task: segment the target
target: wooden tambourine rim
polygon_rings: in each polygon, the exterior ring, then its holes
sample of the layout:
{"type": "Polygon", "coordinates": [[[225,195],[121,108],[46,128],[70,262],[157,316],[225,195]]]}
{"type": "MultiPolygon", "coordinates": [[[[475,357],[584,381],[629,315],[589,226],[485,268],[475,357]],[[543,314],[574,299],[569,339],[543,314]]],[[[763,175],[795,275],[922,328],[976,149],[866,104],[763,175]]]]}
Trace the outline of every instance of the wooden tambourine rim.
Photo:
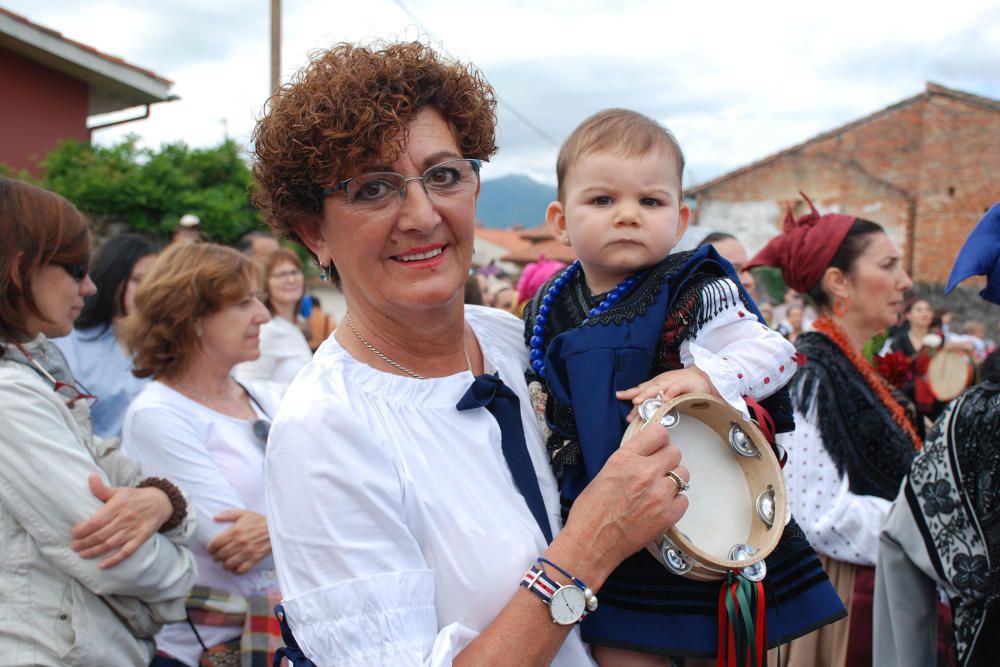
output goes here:
{"type": "MultiPolygon", "coordinates": [[[[724,412],[726,424],[734,422],[740,425],[757,449],[760,457],[744,457],[733,453],[745,474],[750,467],[756,467],[772,478],[767,481],[774,489],[774,522],[766,532],[767,538],[762,545],[751,545],[759,550],[750,558],[738,561],[720,559],[704,551],[687,539],[679,529],[672,527],[665,534],[685,556],[694,561],[695,567],[684,576],[692,579],[709,580],[722,578],[729,570],[739,570],[762,560],[771,554],[780,540],[788,517],[787,495],[779,462],[770,444],[755,424],[744,419],[743,415],[727,403],[713,396],[705,394],[686,394],[669,400],[654,412],[649,421],[658,421],[666,413],[676,408],[681,415],[690,415],[696,403],[708,401],[724,412]]],[[[621,441],[625,442],[644,427],[646,423],[637,418],[628,427],[621,441]]],[[[660,542],[653,542],[646,546],[659,561],[660,542]]],[[[700,419],[727,443],[728,433],[722,434],[710,424],[700,419]]],[[[749,500],[749,507],[753,508],[755,500],[752,496],[749,500]]],[[[692,484],[697,484],[700,480],[692,479],[692,484]]]]}
{"type": "MultiPolygon", "coordinates": [[[[926,376],[932,392],[937,399],[942,402],[948,402],[959,396],[970,385],[975,373],[973,366],[962,352],[951,350],[939,350],[932,358],[928,366],[926,376]],[[947,387],[941,388],[942,380],[935,377],[943,374],[948,375],[939,369],[949,359],[956,359],[961,361],[965,371],[965,378],[960,388],[946,391],[947,387]]],[[[947,378],[944,382],[948,382],[947,378]]]]}

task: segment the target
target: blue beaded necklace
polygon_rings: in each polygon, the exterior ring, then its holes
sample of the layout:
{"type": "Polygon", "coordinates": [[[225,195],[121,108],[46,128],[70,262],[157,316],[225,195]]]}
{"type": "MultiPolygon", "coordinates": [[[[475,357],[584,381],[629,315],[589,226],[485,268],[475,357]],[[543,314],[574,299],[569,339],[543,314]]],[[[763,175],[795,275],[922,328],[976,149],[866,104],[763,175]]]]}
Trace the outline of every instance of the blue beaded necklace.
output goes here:
{"type": "MultiPolygon", "coordinates": [[[[549,313],[555,298],[564,287],[580,271],[580,263],[578,259],[572,263],[553,283],[541,301],[529,342],[530,348],[530,357],[532,368],[540,378],[545,379],[544,349],[544,335],[549,313]]],[[[620,299],[637,281],[641,277],[641,272],[626,278],[613,289],[608,294],[600,304],[590,310],[587,317],[582,324],[586,323],[591,318],[606,311],[620,299]]]]}

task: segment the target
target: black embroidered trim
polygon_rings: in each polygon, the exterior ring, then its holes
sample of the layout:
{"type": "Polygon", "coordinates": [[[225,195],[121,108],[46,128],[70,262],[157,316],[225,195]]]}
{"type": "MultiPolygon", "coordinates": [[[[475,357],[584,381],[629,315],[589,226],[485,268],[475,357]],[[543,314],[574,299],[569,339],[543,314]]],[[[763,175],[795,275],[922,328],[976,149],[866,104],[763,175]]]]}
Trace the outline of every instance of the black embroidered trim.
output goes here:
{"type": "MultiPolygon", "coordinates": [[[[741,301],[746,305],[739,290],[732,281],[726,278],[721,268],[712,263],[706,263],[691,278],[673,301],[670,314],[665,318],[662,338],[656,351],[651,377],[661,372],[680,368],[679,348],[683,340],[695,336],[705,324],[731,304],[741,301]]],[[[670,255],[646,272],[631,290],[609,310],[590,319],[586,325],[620,324],[632,320],[648,311],[655,301],[664,285],[688,260],[693,251],[670,255]]],[[[561,479],[566,467],[580,464],[582,454],[572,407],[560,405],[549,395],[546,400],[545,417],[551,431],[546,442],[550,463],[557,479],[561,479]]],[[[548,316],[550,322],[544,335],[547,341],[551,339],[552,331],[564,331],[582,325],[590,310],[602,302],[606,294],[592,295],[588,288],[582,271],[578,271],[571,281],[556,295],[548,316]]],[[[525,344],[529,346],[540,303],[561,272],[549,280],[536,294],[525,308],[525,344]]],[[[525,375],[528,384],[541,380],[530,368],[525,375]]]]}
{"type": "MultiPolygon", "coordinates": [[[[800,368],[790,383],[793,400],[800,412],[808,415],[814,408],[824,446],[842,476],[846,474],[851,492],[861,495],[873,495],[890,500],[894,498],[915,454],[913,444],[907,435],[893,420],[888,410],[870,388],[864,378],[829,338],[817,332],[809,332],[799,337],[795,347],[808,358],[806,364],[800,368]]],[[[897,395],[904,405],[909,404],[903,396],[897,395]]]]}

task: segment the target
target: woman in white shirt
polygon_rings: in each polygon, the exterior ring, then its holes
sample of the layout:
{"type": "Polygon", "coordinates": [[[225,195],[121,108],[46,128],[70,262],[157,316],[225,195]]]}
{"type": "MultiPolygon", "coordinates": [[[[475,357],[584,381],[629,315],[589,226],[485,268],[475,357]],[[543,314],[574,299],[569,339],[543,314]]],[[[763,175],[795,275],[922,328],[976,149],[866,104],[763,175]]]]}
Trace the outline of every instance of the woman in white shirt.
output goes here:
{"type": "Polygon", "coordinates": [[[266,288],[264,303],[272,315],[272,319],[260,328],[260,355],[257,359],[238,364],[234,370],[234,376],[241,382],[265,383],[278,394],[283,394],[294,377],[312,358],[312,352],[300,326],[298,315],[304,294],[304,278],[301,261],[295,253],[285,248],[281,248],[270,255],[264,267],[264,284],[266,288]]]}
{"type": "Polygon", "coordinates": [[[464,285],[471,267],[480,161],[494,154],[495,100],[492,89],[472,67],[443,58],[419,42],[358,47],[344,43],[322,53],[273,99],[255,134],[257,202],[277,232],[302,241],[342,290],[348,307],[341,325],[289,388],[272,432],[267,458],[268,517],[288,624],[308,658],[320,665],[592,665],[575,625],[588,610],[599,614],[597,596],[609,571],[676,521],[687,505],[671,472],[685,481],[688,475],[661,427],[653,425],[617,451],[578,501],[561,532],[559,498],[523,376],[528,363],[519,319],[497,310],[463,305],[464,285]]]}
{"type": "Polygon", "coordinates": [[[804,355],[804,363],[790,384],[797,429],[780,440],[789,452],[784,474],[792,512],[822,560],[849,613],[847,619],[826,626],[781,648],[783,665],[798,666],[839,667],[872,663],[872,594],[879,533],[890,506],[921,442],[920,419],[904,396],[882,378],[862,354],[863,343],[897,320],[905,292],[913,285],[902,265],[902,253],[880,226],[871,221],[838,214],[820,215],[809,201],[811,212],[795,220],[787,218],[784,233],[774,238],[749,264],[778,266],[788,287],[811,296],[820,315],[796,342],[796,349],[804,355]]]}
{"type": "Polygon", "coordinates": [[[157,636],[160,664],[195,666],[206,648],[236,657],[252,648],[241,640],[246,613],[277,591],[264,511],[264,451],[269,420],[276,412],[277,398],[261,388],[239,385],[230,375],[234,364],[257,357],[260,329],[271,317],[258,296],[257,269],[251,260],[232,248],[202,243],[173,245],[157,258],[135,296],[135,309],[126,322],[128,344],[135,351],[135,374],[155,378],[129,408],[124,425],[124,449],[152,474],[169,476],[193,499],[198,515],[198,528],[191,546],[198,568],[196,587],[188,601],[189,622],[166,625],[157,636]],[[218,616],[222,610],[228,622],[219,624],[218,616]]]}

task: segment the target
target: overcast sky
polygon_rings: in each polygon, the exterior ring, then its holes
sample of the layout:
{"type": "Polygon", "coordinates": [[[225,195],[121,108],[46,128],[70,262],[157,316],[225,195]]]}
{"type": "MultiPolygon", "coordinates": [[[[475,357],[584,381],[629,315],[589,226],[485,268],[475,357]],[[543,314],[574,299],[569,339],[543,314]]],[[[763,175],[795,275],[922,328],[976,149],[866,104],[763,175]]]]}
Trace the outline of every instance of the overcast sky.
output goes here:
{"type": "MultiPolygon", "coordinates": [[[[498,155],[483,173],[488,178],[519,171],[552,183],[557,146],[581,119],[602,108],[623,105],[661,121],[677,135],[688,159],[687,184],[699,183],[923,91],[927,80],[1000,100],[1000,4],[995,0],[956,0],[928,3],[846,0],[831,3],[771,2],[534,0],[530,1],[432,0],[283,0],[282,72],[285,80],[304,63],[308,52],[341,41],[417,37],[428,29],[430,42],[480,67],[506,106],[499,108],[498,155]],[[518,119],[518,113],[530,119],[540,133],[518,119]]],[[[245,145],[269,91],[269,0],[0,0],[0,5],[46,27],[171,79],[180,101],[154,105],[149,119],[94,133],[97,143],[112,143],[131,131],[150,146],[181,140],[196,146],[216,145],[226,134],[245,145]]]]}

